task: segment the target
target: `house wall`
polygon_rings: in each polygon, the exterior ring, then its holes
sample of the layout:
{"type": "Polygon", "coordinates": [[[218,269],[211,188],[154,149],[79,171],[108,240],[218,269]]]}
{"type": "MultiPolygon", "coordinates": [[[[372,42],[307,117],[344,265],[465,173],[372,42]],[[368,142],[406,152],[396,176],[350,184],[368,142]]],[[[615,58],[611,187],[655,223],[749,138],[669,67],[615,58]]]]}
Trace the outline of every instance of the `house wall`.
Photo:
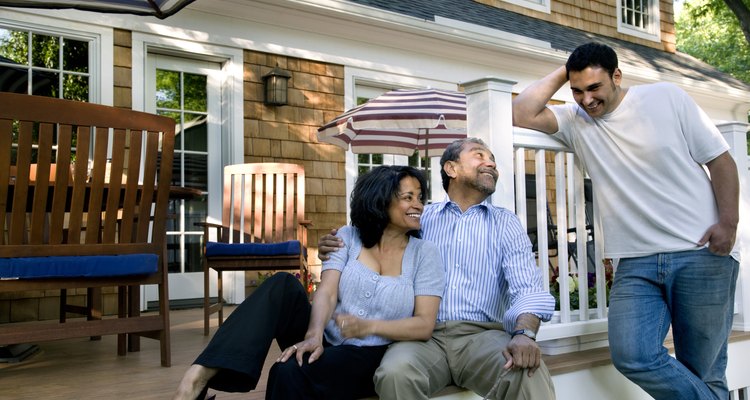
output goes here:
{"type": "Polygon", "coordinates": [[[346,223],[346,191],[345,154],[340,148],[319,143],[316,138],[317,128],[344,111],[344,67],[339,65],[248,50],[244,52],[244,162],[286,162],[304,165],[306,175],[305,180],[306,194],[305,217],[313,222],[312,229],[308,229],[308,244],[315,248],[309,250],[308,261],[313,272],[319,276],[320,262],[317,257],[317,241],[320,236],[346,223]],[[288,105],[277,107],[264,105],[262,77],[276,66],[291,73],[292,77],[288,82],[288,105]]]}
{"type": "Polygon", "coordinates": [[[113,106],[132,109],[132,32],[128,30],[118,29],[114,29],[114,33],[113,42],[114,46],[113,73],[113,106]]]}
{"type": "MultiPolygon", "coordinates": [[[[343,6],[348,13],[315,9],[325,2],[283,2],[259,5],[251,1],[239,3],[214,0],[198,3],[164,21],[148,20],[131,16],[109,15],[91,19],[91,14],[75,11],[35,11],[31,14],[47,15],[63,25],[68,21],[89,21],[100,30],[114,27],[114,54],[111,66],[114,76],[112,105],[133,108],[133,89],[132,32],[158,34],[170,39],[242,49],[244,55],[243,80],[243,153],[245,162],[266,161],[299,162],[305,166],[307,195],[306,215],[314,224],[308,235],[311,252],[308,258],[314,271],[319,268],[316,250],[318,238],[330,229],[346,223],[347,177],[355,174],[345,169],[346,153],[336,146],[316,143],[316,128],[354,104],[354,86],[359,80],[406,87],[455,87],[457,83],[491,75],[518,82],[512,89],[517,92],[564,62],[566,54],[544,48],[543,43],[510,41],[500,32],[478,33],[449,30],[438,23],[388,15],[353,15],[362,10],[350,5],[343,6]],[[265,106],[262,102],[262,76],[276,65],[291,72],[289,105],[280,107],[265,106]]],[[[746,98],[746,93],[710,83],[706,84],[673,74],[641,69],[624,63],[626,86],[663,80],[675,82],[685,88],[715,120],[737,120],[738,115],[747,114],[747,106],[740,106],[737,97],[746,98]]],[[[56,300],[39,300],[57,293],[37,294],[16,299],[18,312],[10,312],[9,300],[0,298],[0,321],[14,315],[25,318],[32,315],[56,318],[56,300]]],[[[558,101],[572,101],[569,89],[564,87],[554,98],[558,101]]],[[[13,18],[19,21],[30,13],[13,11],[13,18]]],[[[542,20],[558,13],[553,9],[553,14],[533,14],[542,20]]],[[[671,3],[662,4],[662,14],[671,10],[671,3]]],[[[590,30],[601,29],[595,23],[590,30]]],[[[616,14],[612,5],[609,14],[616,14]]]]}
{"type": "Polygon", "coordinates": [[[676,39],[675,35],[673,2],[668,0],[660,0],[659,4],[661,29],[660,42],[656,42],[617,32],[617,26],[616,11],[617,2],[609,0],[593,0],[589,1],[573,0],[559,0],[551,1],[551,10],[549,14],[510,3],[504,0],[475,0],[476,2],[507,10],[573,28],[664,50],[673,54],[676,50],[676,39]]]}

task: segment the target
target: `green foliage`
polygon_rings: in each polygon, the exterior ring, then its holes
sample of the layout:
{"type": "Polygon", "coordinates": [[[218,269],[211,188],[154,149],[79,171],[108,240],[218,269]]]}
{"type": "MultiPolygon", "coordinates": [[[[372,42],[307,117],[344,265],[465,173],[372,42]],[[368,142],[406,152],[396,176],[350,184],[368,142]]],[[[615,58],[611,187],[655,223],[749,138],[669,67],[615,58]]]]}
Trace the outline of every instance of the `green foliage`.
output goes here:
{"type": "MultiPolygon", "coordinates": [[[[578,274],[571,273],[568,278],[570,309],[575,310],[580,309],[580,305],[578,281],[578,274]]],[[[560,278],[558,269],[556,267],[550,277],[550,294],[555,298],[555,310],[561,311],[560,290],[560,278]]],[[[587,273],[588,308],[593,309],[598,307],[597,299],[596,276],[594,273],[587,273]]],[[[614,277],[614,270],[611,259],[604,259],[605,299],[609,300],[609,296],[614,277]]]]}
{"type": "Polygon", "coordinates": [[[5,76],[0,90],[27,93],[30,87],[32,94],[53,97],[61,97],[72,100],[89,101],[89,42],[25,31],[0,28],[0,75],[5,76]],[[31,67],[30,84],[28,71],[31,67]],[[62,73],[62,86],[60,86],[60,77],[62,73]]]}
{"type": "MultiPolygon", "coordinates": [[[[675,23],[677,47],[679,51],[689,54],[746,83],[750,83],[750,45],[744,36],[736,16],[726,5],[722,0],[693,0],[685,2],[682,12],[677,16],[675,23]]],[[[750,5],[750,0],[742,0],[746,5],[750,5]]]]}

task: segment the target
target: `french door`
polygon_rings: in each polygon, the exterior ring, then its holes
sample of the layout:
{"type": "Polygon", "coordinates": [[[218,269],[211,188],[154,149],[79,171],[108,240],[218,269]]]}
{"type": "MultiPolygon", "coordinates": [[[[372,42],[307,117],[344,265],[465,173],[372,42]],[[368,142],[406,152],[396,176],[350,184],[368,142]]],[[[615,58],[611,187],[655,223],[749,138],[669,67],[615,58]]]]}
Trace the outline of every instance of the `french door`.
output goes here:
{"type": "MultiPolygon", "coordinates": [[[[222,173],[222,148],[220,122],[222,113],[221,106],[221,65],[216,63],[155,54],[147,56],[145,81],[146,87],[146,105],[147,111],[171,117],[175,122],[176,137],[172,185],[196,189],[203,194],[183,199],[170,199],[169,206],[171,217],[167,224],[167,258],[169,274],[169,295],[172,305],[184,302],[188,305],[202,304],[203,292],[202,252],[203,230],[194,223],[206,221],[210,202],[221,202],[220,184],[222,173]],[[209,192],[220,197],[209,197],[209,192]]],[[[156,293],[155,288],[147,288],[144,298],[146,308],[152,308],[156,293]]],[[[224,289],[230,291],[226,297],[233,296],[231,286],[224,289]]]]}

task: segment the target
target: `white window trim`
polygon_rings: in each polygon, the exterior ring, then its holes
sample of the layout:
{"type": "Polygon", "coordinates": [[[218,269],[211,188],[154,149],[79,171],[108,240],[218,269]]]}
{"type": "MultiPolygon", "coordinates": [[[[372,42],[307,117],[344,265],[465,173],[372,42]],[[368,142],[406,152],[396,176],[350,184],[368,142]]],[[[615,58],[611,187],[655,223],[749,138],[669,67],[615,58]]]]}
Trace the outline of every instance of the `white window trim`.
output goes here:
{"type": "Polygon", "coordinates": [[[222,134],[224,141],[221,158],[225,163],[230,164],[243,162],[244,156],[243,115],[243,49],[192,42],[163,36],[137,32],[133,32],[132,39],[132,57],[133,79],[132,95],[133,109],[144,111],[145,91],[145,76],[147,56],[149,52],[159,53],[176,56],[216,62],[221,63],[224,76],[224,80],[221,84],[222,88],[222,104],[228,105],[221,110],[227,114],[221,116],[222,134]]]}
{"type": "MultiPolygon", "coordinates": [[[[220,124],[222,143],[220,162],[225,165],[241,163],[244,159],[243,112],[243,49],[200,43],[140,32],[132,32],[132,66],[133,70],[132,95],[133,110],[145,111],[146,85],[145,79],[147,64],[147,57],[149,53],[157,53],[180,57],[217,62],[222,65],[223,79],[221,83],[221,93],[222,112],[220,124]]],[[[209,206],[207,222],[221,223],[221,202],[211,202],[209,206]]],[[[210,165],[210,169],[221,170],[221,165],[210,165]]]]}
{"type": "Polygon", "coordinates": [[[529,0],[503,0],[503,1],[526,8],[548,14],[552,13],[551,12],[551,0],[541,0],[537,1],[529,0]]]}
{"type": "Polygon", "coordinates": [[[0,23],[5,27],[22,30],[31,30],[37,32],[63,36],[74,39],[90,41],[89,51],[90,67],[89,75],[90,79],[89,94],[91,102],[100,104],[113,105],[113,66],[113,29],[106,27],[63,20],[37,15],[22,13],[4,9],[3,15],[0,19],[0,23]]]}
{"type": "Polygon", "coordinates": [[[659,4],[659,0],[649,0],[649,17],[651,17],[653,21],[649,30],[644,30],[622,22],[623,9],[622,8],[622,0],[616,0],[617,2],[616,8],[617,12],[617,28],[618,32],[624,34],[656,42],[661,42],[661,36],[660,13],[659,4]]]}

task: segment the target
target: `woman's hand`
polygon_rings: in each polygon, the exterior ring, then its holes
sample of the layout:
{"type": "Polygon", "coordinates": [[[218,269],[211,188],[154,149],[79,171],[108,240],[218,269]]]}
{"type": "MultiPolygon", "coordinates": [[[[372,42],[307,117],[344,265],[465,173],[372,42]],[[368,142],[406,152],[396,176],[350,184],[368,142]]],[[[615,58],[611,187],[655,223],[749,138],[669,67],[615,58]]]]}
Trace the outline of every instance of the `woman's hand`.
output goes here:
{"type": "Polygon", "coordinates": [[[285,362],[294,355],[297,359],[298,365],[302,366],[304,353],[311,353],[308,362],[311,364],[323,354],[324,350],[322,343],[322,338],[318,338],[310,337],[283,350],[281,354],[277,359],[276,362],[285,362]]]}
{"type": "Polygon", "coordinates": [[[372,325],[376,321],[362,319],[346,314],[339,314],[335,316],[335,322],[340,329],[343,337],[346,338],[363,338],[372,334],[372,325]]]}

